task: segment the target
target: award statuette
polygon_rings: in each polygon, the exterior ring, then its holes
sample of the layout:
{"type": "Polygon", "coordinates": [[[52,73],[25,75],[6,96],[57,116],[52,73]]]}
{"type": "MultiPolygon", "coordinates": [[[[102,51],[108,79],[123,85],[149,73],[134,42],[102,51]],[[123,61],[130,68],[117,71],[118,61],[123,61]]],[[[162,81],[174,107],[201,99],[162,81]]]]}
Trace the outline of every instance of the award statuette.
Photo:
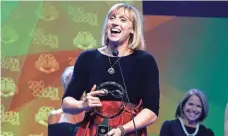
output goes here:
{"type": "Polygon", "coordinates": [[[105,92],[103,95],[98,95],[102,97],[107,97],[115,99],[119,99],[121,101],[121,105],[116,105],[119,107],[116,107],[121,109],[115,113],[109,114],[102,113],[100,112],[102,107],[100,108],[95,108],[94,110],[95,114],[101,117],[102,118],[104,118],[104,120],[102,124],[98,125],[96,135],[99,136],[103,136],[108,133],[111,129],[111,128],[108,123],[108,120],[111,119],[112,119],[120,115],[124,110],[126,106],[126,103],[124,102],[125,94],[126,91],[124,89],[121,85],[115,82],[110,81],[102,83],[98,87],[97,85],[97,90],[101,90],[105,92]]]}

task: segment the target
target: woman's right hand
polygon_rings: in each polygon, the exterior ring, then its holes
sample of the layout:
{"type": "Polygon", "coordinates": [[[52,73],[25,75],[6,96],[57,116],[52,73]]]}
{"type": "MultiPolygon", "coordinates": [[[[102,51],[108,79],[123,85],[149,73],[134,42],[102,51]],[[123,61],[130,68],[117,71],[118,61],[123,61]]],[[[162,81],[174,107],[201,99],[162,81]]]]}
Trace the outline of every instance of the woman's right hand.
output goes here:
{"type": "Polygon", "coordinates": [[[94,85],[91,90],[90,93],[87,93],[85,98],[84,99],[82,104],[82,108],[86,111],[90,110],[92,108],[97,107],[101,107],[102,105],[102,104],[99,98],[95,96],[100,95],[101,95],[105,93],[104,91],[95,91],[96,89],[96,85],[94,85]]]}

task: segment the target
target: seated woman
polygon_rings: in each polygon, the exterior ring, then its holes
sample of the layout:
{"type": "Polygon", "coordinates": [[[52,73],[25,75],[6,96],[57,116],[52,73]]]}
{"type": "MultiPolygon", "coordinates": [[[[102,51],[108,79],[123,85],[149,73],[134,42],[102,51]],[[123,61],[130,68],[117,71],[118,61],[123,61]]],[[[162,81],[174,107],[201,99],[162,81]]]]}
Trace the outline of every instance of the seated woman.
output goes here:
{"type": "MultiPolygon", "coordinates": [[[[74,136],[77,129],[77,127],[78,123],[82,121],[84,116],[84,114],[82,113],[75,115],[68,114],[63,112],[61,108],[56,110],[55,110],[50,113],[48,119],[48,136],[74,136]]],[[[61,77],[62,84],[64,88],[65,91],[68,84],[70,81],[73,71],[74,67],[72,66],[70,66],[65,69],[61,77]]]]}
{"type": "Polygon", "coordinates": [[[191,90],[187,92],[182,100],[178,106],[176,110],[176,119],[174,120],[165,121],[162,125],[160,132],[160,136],[214,136],[214,134],[212,130],[205,127],[204,125],[200,124],[207,116],[208,114],[208,102],[205,95],[199,90],[197,89],[191,89],[191,90]]]}
{"type": "Polygon", "coordinates": [[[227,104],[225,114],[225,136],[228,136],[228,102],[227,104]]]}

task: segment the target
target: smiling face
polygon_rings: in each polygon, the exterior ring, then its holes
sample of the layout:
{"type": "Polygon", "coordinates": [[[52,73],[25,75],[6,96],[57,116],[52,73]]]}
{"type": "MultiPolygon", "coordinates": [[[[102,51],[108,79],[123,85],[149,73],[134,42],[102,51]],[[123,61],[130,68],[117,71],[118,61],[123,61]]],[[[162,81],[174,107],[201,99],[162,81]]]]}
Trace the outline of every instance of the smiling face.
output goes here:
{"type": "Polygon", "coordinates": [[[191,95],[193,96],[190,96],[188,100],[186,102],[183,108],[184,118],[189,121],[192,122],[198,122],[198,120],[202,114],[202,103],[199,97],[195,95],[191,95]]]}
{"type": "Polygon", "coordinates": [[[112,12],[108,18],[106,32],[107,32],[107,36],[109,40],[110,43],[108,44],[115,42],[119,42],[121,44],[125,43],[128,44],[129,38],[132,33],[133,35],[133,26],[132,19],[133,21],[131,14],[132,11],[129,10],[124,8],[125,7],[120,7],[112,12]]]}
{"type": "Polygon", "coordinates": [[[122,46],[124,50],[125,46],[126,47],[130,49],[137,50],[145,50],[144,32],[143,25],[143,16],[140,11],[136,8],[126,3],[117,3],[110,8],[107,14],[103,25],[101,42],[102,46],[110,46],[108,45],[114,46],[112,45],[118,46],[122,46]]]}

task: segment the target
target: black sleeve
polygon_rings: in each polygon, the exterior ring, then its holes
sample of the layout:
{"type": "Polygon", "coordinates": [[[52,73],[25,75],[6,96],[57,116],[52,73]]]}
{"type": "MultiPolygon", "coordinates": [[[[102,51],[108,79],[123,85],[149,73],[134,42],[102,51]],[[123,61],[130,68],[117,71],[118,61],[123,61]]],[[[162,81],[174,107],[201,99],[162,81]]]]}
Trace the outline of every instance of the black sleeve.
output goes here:
{"type": "Polygon", "coordinates": [[[214,136],[214,132],[210,129],[208,129],[207,136],[214,136]]]}
{"type": "Polygon", "coordinates": [[[156,61],[153,56],[149,54],[144,58],[147,59],[143,62],[142,67],[144,67],[143,73],[144,75],[144,79],[141,81],[143,82],[142,87],[143,91],[142,96],[143,107],[146,108],[150,109],[152,111],[158,116],[159,112],[159,103],[160,97],[159,80],[159,72],[158,67],[156,61]]]}
{"type": "Polygon", "coordinates": [[[53,130],[53,125],[48,125],[48,136],[54,136],[56,132],[57,131],[53,131],[54,129],[53,130]]]}
{"type": "Polygon", "coordinates": [[[170,128],[170,122],[169,121],[165,121],[162,125],[162,127],[161,127],[159,136],[170,136],[171,135],[170,128]]]}
{"type": "Polygon", "coordinates": [[[201,125],[199,126],[201,126],[199,130],[200,133],[206,136],[214,136],[214,131],[213,133],[212,129],[205,127],[207,126],[201,125]]]}
{"type": "Polygon", "coordinates": [[[74,69],[72,77],[70,82],[66,89],[62,99],[69,96],[74,98],[79,101],[83,93],[86,89],[87,81],[87,77],[86,64],[90,62],[87,62],[87,58],[86,51],[85,51],[81,53],[77,59],[75,65],[74,64],[74,69]]]}
{"type": "Polygon", "coordinates": [[[66,131],[67,132],[69,131],[62,129],[61,124],[49,124],[48,127],[48,136],[53,136],[62,135],[66,135],[66,131]]]}

